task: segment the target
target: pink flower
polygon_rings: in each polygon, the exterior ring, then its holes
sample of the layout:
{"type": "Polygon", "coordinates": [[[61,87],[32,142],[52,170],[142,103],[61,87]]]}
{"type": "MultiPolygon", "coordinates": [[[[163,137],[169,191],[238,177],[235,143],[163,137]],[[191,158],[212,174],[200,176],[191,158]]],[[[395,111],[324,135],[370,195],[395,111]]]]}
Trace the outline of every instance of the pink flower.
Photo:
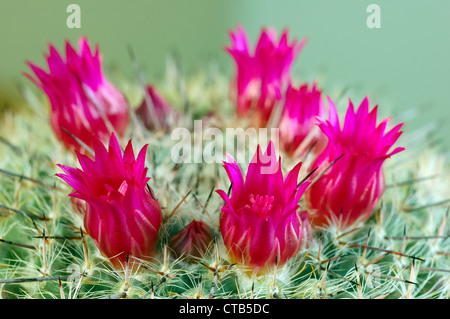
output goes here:
{"type": "Polygon", "coordinates": [[[311,178],[319,175],[325,168],[338,158],[335,164],[304,193],[313,226],[321,226],[336,224],[343,229],[368,218],[381,197],[385,189],[385,184],[382,166],[385,160],[405,149],[399,147],[389,151],[402,133],[400,129],[404,123],[399,124],[389,131],[385,132],[390,118],[385,119],[377,127],[377,105],[369,114],[369,102],[367,96],[362,102],[356,113],[350,99],[343,128],[341,129],[337,112],[333,102],[329,98],[329,121],[320,120],[319,128],[327,135],[328,143],[311,167],[320,167],[311,178]]]}
{"type": "Polygon", "coordinates": [[[86,39],[82,37],[79,42],[79,52],[77,53],[68,41],[66,44],[66,60],[63,59],[53,45],[49,46],[50,54],[46,58],[49,68],[49,74],[31,62],[27,62],[37,78],[25,74],[28,78],[47,94],[51,105],[50,122],[56,136],[67,148],[82,151],[82,147],[70,134],[74,135],[89,147],[92,148],[95,139],[99,138],[103,141],[108,141],[110,134],[114,131],[122,137],[127,127],[129,119],[129,108],[125,97],[107,80],[102,71],[101,60],[97,45],[94,56],[86,39]]]}
{"type": "Polygon", "coordinates": [[[284,179],[281,169],[281,163],[276,157],[274,145],[271,141],[266,151],[263,155],[259,147],[249,166],[245,180],[238,165],[231,156],[227,155],[227,162],[224,162],[224,167],[232,183],[231,198],[222,190],[216,191],[226,203],[221,209],[220,222],[221,232],[232,262],[241,263],[256,275],[263,274],[273,268],[276,261],[278,266],[282,266],[301,249],[306,225],[302,222],[307,219],[298,212],[300,197],[311,182],[305,182],[298,186],[298,175],[302,163],[297,164],[284,179]]]}
{"type": "Polygon", "coordinates": [[[275,106],[283,97],[284,92],[290,80],[290,69],[295,59],[305,44],[306,38],[299,42],[295,40],[291,43],[288,43],[288,32],[286,29],[282,34],[280,40],[277,42],[275,30],[271,29],[262,29],[259,40],[253,53],[249,47],[247,36],[244,29],[239,25],[236,32],[230,32],[230,36],[232,41],[232,46],[225,48],[233,58],[236,66],[236,74],[231,86],[231,93],[235,102],[237,107],[236,111],[239,116],[245,116],[255,111],[261,126],[265,126],[269,119],[275,106]]]}
{"type": "Polygon", "coordinates": [[[146,176],[148,168],[144,168],[147,145],[140,150],[137,159],[135,159],[131,141],[129,141],[123,155],[115,135],[112,133],[107,150],[99,140],[94,142],[95,160],[77,152],[78,159],[82,169],[74,168],[63,165],[57,165],[63,170],[64,174],[56,174],[75,190],[70,195],[86,202],[86,211],[84,217],[84,225],[87,232],[94,240],[99,249],[112,263],[118,269],[125,266],[128,254],[137,258],[147,260],[152,256],[161,222],[162,216],[160,206],[147,183],[151,179],[146,176]]]}
{"type": "Polygon", "coordinates": [[[205,223],[201,221],[194,220],[190,223],[177,234],[173,236],[170,242],[170,246],[178,256],[187,255],[189,258],[194,257],[202,257],[205,253],[208,247],[213,239],[211,230],[209,226],[205,223]]]}
{"type": "Polygon", "coordinates": [[[312,147],[314,153],[318,153],[326,145],[326,138],[320,131],[316,125],[317,123],[316,117],[323,117],[324,113],[324,109],[321,95],[321,91],[317,89],[315,84],[309,87],[305,84],[296,89],[291,85],[288,86],[285,96],[285,100],[278,126],[280,131],[280,147],[290,156],[296,155],[303,156],[312,147]]]}
{"type": "Polygon", "coordinates": [[[177,122],[180,118],[180,114],[155,90],[153,86],[149,85],[146,87],[146,91],[147,96],[143,100],[140,106],[136,111],[138,118],[140,118],[146,128],[151,131],[161,130],[166,132],[170,130],[177,122]]]}

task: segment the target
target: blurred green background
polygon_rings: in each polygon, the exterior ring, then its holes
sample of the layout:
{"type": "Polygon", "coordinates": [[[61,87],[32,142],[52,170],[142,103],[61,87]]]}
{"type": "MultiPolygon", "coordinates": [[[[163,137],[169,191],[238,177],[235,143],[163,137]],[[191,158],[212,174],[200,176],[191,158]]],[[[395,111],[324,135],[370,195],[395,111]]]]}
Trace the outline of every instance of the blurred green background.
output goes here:
{"type": "Polygon", "coordinates": [[[115,0],[52,0],[24,0],[12,1],[0,0],[0,108],[11,107],[21,100],[18,85],[34,86],[21,74],[28,69],[24,62],[30,60],[39,65],[44,66],[43,53],[47,52],[47,45],[50,41],[58,48],[63,48],[65,38],[76,42],[80,35],[86,35],[92,43],[99,43],[106,67],[114,65],[126,76],[136,79],[126,46],[131,46],[147,78],[156,79],[163,75],[167,54],[176,52],[185,73],[189,73],[207,61],[215,61],[226,76],[231,76],[234,62],[222,48],[230,43],[228,31],[240,23],[245,27],[253,44],[262,26],[274,26],[279,33],[285,27],[290,28],[290,38],[308,37],[309,41],[294,64],[294,75],[301,81],[318,80],[325,93],[333,96],[342,89],[349,89],[344,97],[359,103],[364,95],[368,95],[372,105],[376,104],[408,121],[405,130],[410,131],[431,125],[438,127],[436,138],[441,141],[445,152],[449,150],[450,90],[450,0],[308,0],[146,0],[121,1],[115,0]],[[70,29],[66,27],[67,5],[75,3],[81,7],[81,29],[70,29]],[[367,6],[373,2],[381,7],[381,29],[369,29],[366,24],[367,6]]]}

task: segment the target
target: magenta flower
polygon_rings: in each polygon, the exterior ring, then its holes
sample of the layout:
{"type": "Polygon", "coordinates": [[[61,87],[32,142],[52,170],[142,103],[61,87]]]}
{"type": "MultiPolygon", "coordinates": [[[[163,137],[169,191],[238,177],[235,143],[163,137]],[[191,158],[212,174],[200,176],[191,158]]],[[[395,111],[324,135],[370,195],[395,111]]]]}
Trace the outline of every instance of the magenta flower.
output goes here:
{"type": "Polygon", "coordinates": [[[402,133],[400,130],[403,123],[396,126],[389,131],[385,132],[390,118],[385,119],[377,127],[377,105],[369,114],[369,102],[367,96],[362,102],[356,113],[350,99],[343,128],[341,129],[337,112],[333,102],[329,98],[329,121],[320,120],[319,128],[327,135],[328,143],[326,147],[319,155],[311,167],[319,167],[312,179],[319,174],[334,161],[339,158],[334,165],[312,185],[305,193],[309,216],[314,226],[322,226],[335,224],[342,228],[346,228],[368,218],[381,197],[385,189],[385,184],[382,166],[385,160],[405,149],[399,147],[389,151],[402,133]]]}
{"type": "Polygon", "coordinates": [[[295,40],[288,44],[288,32],[286,29],[282,34],[280,40],[277,42],[275,30],[271,29],[262,29],[259,40],[253,53],[249,47],[247,36],[244,29],[239,25],[236,32],[230,32],[232,43],[231,47],[225,48],[233,58],[236,66],[236,74],[231,86],[231,93],[237,108],[236,111],[239,116],[246,116],[250,112],[258,117],[259,125],[264,126],[266,125],[276,104],[282,100],[285,91],[290,80],[290,69],[295,59],[305,44],[306,38],[299,42],[295,40]]]}
{"type": "Polygon", "coordinates": [[[278,266],[282,266],[301,249],[306,225],[302,222],[307,219],[298,212],[300,197],[311,182],[305,182],[298,186],[298,175],[302,163],[297,164],[284,179],[281,169],[281,163],[276,157],[274,145],[271,141],[266,151],[263,155],[259,147],[249,166],[245,180],[238,165],[231,156],[227,155],[227,162],[224,162],[224,167],[232,183],[231,198],[222,190],[216,191],[226,203],[221,209],[220,222],[220,227],[225,246],[228,250],[232,262],[243,264],[250,271],[258,275],[263,274],[273,268],[276,261],[278,266]]]}
{"type": "Polygon", "coordinates": [[[76,152],[82,169],[74,168],[63,165],[57,165],[63,170],[64,174],[56,174],[75,190],[70,195],[86,202],[86,211],[84,217],[84,226],[87,232],[94,240],[101,253],[111,260],[112,264],[119,269],[125,266],[127,255],[141,259],[148,260],[153,254],[162,217],[160,206],[147,183],[151,179],[146,177],[147,171],[145,160],[147,145],[140,150],[137,159],[135,159],[131,141],[129,141],[123,155],[115,135],[112,133],[107,150],[99,140],[94,142],[95,159],[76,152]]]}
{"type": "Polygon", "coordinates": [[[318,153],[326,145],[326,137],[320,131],[317,126],[317,122],[316,117],[323,117],[325,111],[323,105],[321,94],[323,92],[319,91],[314,83],[310,88],[305,84],[296,89],[290,84],[286,91],[284,104],[278,126],[280,131],[280,145],[282,149],[289,156],[297,156],[301,157],[312,148],[314,153],[318,153]]]}
{"type": "Polygon", "coordinates": [[[144,125],[148,130],[153,131],[161,130],[166,132],[175,126],[177,122],[180,118],[180,114],[157,92],[153,86],[149,85],[146,87],[146,91],[147,96],[143,100],[140,106],[136,111],[136,115],[140,118],[144,125]]]}
{"type": "Polygon", "coordinates": [[[196,257],[200,258],[204,255],[213,239],[212,232],[209,226],[205,223],[201,221],[194,220],[190,223],[172,238],[170,242],[170,246],[177,256],[181,256],[185,255],[189,258],[196,257]]]}
{"type": "Polygon", "coordinates": [[[119,135],[123,135],[127,127],[129,119],[129,108],[125,97],[104,76],[101,65],[101,59],[97,45],[94,56],[85,37],[79,40],[79,52],[77,53],[68,41],[66,44],[66,60],[63,59],[53,45],[49,46],[50,54],[46,58],[49,68],[49,74],[31,62],[27,62],[37,78],[33,78],[30,74],[25,74],[28,78],[47,94],[51,107],[50,122],[56,136],[68,149],[82,151],[82,147],[70,134],[79,139],[89,147],[93,148],[94,140],[98,138],[106,142],[113,131],[119,135]]]}

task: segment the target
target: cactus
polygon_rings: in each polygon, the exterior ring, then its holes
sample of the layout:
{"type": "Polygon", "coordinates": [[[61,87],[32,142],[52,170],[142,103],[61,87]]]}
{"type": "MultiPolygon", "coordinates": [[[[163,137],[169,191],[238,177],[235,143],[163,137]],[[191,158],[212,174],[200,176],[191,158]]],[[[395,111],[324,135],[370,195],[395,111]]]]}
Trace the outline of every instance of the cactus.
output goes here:
{"type": "MultiPolygon", "coordinates": [[[[450,289],[449,262],[450,246],[448,217],[449,207],[450,172],[448,163],[437,147],[425,138],[406,131],[400,140],[406,150],[387,160],[384,167],[386,190],[368,219],[349,228],[341,228],[335,224],[309,231],[300,250],[282,266],[275,260],[269,271],[261,274],[249,273],[242,264],[231,261],[220,231],[220,215],[224,202],[215,190],[231,190],[229,178],[221,163],[175,163],[171,156],[176,142],[168,131],[147,130],[137,117],[131,116],[128,131],[118,140],[123,149],[131,138],[136,153],[148,143],[145,165],[151,178],[149,184],[161,207],[162,220],[154,255],[145,259],[129,256],[121,267],[114,266],[101,252],[84,228],[82,214],[77,212],[77,203],[68,196],[73,190],[54,174],[62,173],[57,164],[79,167],[75,154],[57,140],[48,121],[48,102],[42,94],[28,88],[23,92],[28,101],[20,113],[4,113],[0,128],[0,278],[1,298],[109,299],[120,298],[213,298],[217,299],[282,298],[296,299],[309,298],[427,298],[448,299],[450,289]],[[213,239],[193,256],[175,253],[170,246],[171,239],[194,220],[204,223],[210,228],[213,239]],[[131,260],[140,262],[138,268],[130,266],[131,260]]],[[[154,86],[181,115],[180,123],[194,133],[194,120],[202,119],[204,127],[216,127],[224,131],[228,127],[245,127],[247,118],[234,118],[234,107],[228,99],[229,79],[212,67],[184,77],[172,59],[168,61],[166,77],[154,86]]],[[[130,79],[115,78],[113,82],[124,93],[132,108],[136,109],[145,95],[144,87],[130,79]]],[[[283,173],[288,173],[299,160],[290,158],[281,151],[283,173]]],[[[345,103],[336,102],[337,113],[344,114],[345,103]]],[[[253,155],[256,145],[246,145],[245,154],[253,155]]],[[[309,172],[301,169],[299,179],[307,177],[309,172]]],[[[224,141],[234,142],[234,136],[224,135],[224,141]]],[[[379,112],[384,116],[390,115],[380,107],[379,112]]],[[[306,206],[302,198],[299,205],[303,210],[306,206]]],[[[247,169],[248,163],[241,166],[244,173],[247,169]]],[[[188,146],[196,142],[188,141],[188,146]]]]}

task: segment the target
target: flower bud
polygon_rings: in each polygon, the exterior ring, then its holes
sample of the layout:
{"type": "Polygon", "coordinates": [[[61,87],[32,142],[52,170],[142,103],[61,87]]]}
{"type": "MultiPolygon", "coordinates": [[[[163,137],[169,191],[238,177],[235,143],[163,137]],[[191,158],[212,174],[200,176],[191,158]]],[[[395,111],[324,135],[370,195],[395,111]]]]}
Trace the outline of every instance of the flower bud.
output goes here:
{"type": "Polygon", "coordinates": [[[235,77],[231,84],[231,89],[232,99],[236,104],[236,112],[238,116],[251,116],[252,119],[256,119],[256,125],[262,127],[266,126],[275,107],[282,99],[287,86],[290,81],[290,73],[291,67],[295,59],[305,44],[306,38],[299,42],[295,40],[291,43],[288,43],[288,31],[285,30],[277,42],[275,29],[262,29],[259,39],[253,52],[251,51],[245,30],[239,25],[236,32],[231,31],[230,35],[232,42],[232,46],[225,49],[233,57],[236,67],[236,72],[235,77]]]}
{"type": "Polygon", "coordinates": [[[175,253],[179,257],[183,255],[189,258],[195,257],[200,258],[204,255],[213,239],[211,230],[209,226],[205,223],[201,221],[194,220],[190,223],[172,238],[170,242],[170,246],[175,253]]]}
{"type": "Polygon", "coordinates": [[[321,91],[317,89],[315,83],[310,87],[306,84],[296,89],[291,85],[288,86],[285,96],[285,100],[279,122],[278,126],[280,131],[280,145],[284,152],[289,156],[302,157],[311,150],[315,155],[322,150],[326,143],[326,138],[317,126],[317,122],[316,117],[323,117],[324,113],[324,109],[321,95],[321,91]]]}
{"type": "Polygon", "coordinates": [[[136,111],[137,116],[148,130],[153,131],[161,130],[162,131],[167,132],[176,125],[180,118],[180,114],[157,92],[153,86],[150,85],[146,87],[146,95],[138,109],[136,111]]]}
{"type": "Polygon", "coordinates": [[[405,149],[399,147],[390,152],[389,150],[401,135],[402,122],[386,133],[389,118],[385,119],[377,127],[377,106],[369,113],[369,104],[367,96],[362,102],[356,114],[351,100],[345,118],[344,125],[341,129],[337,112],[333,102],[329,98],[329,121],[320,120],[319,128],[324,132],[328,139],[328,143],[326,147],[318,156],[312,166],[314,168],[319,168],[311,178],[324,174],[306,191],[305,196],[310,217],[314,226],[324,226],[335,224],[342,228],[346,228],[368,218],[383,194],[385,189],[385,183],[382,165],[386,159],[405,149]],[[335,162],[328,170],[323,171],[334,162],[335,162]]]}
{"type": "Polygon", "coordinates": [[[43,91],[45,92],[50,102],[51,109],[50,120],[51,126],[57,138],[64,144],[67,149],[85,152],[84,146],[92,148],[95,140],[99,139],[106,143],[113,131],[123,137],[129,121],[129,107],[123,94],[109,82],[103,73],[101,65],[101,57],[97,48],[93,55],[86,38],[81,38],[79,44],[79,52],[76,52],[69,42],[66,42],[66,59],[64,60],[54,46],[50,45],[50,54],[46,58],[49,68],[48,73],[30,62],[27,63],[37,78],[24,74],[43,91]]]}
{"type": "Polygon", "coordinates": [[[82,169],[61,165],[57,165],[63,170],[64,174],[56,174],[75,190],[69,195],[86,202],[86,210],[84,216],[84,226],[87,232],[93,239],[102,254],[109,258],[113,265],[119,269],[125,267],[128,256],[149,261],[153,254],[162,218],[161,208],[151,189],[147,184],[150,179],[146,176],[148,168],[144,167],[147,146],[143,146],[136,160],[130,140],[123,154],[115,136],[113,133],[107,150],[99,140],[94,143],[95,159],[76,152],[82,169]]]}
{"type": "Polygon", "coordinates": [[[233,263],[240,263],[247,268],[247,271],[257,275],[264,274],[274,267],[275,261],[279,267],[283,265],[301,250],[306,224],[302,221],[306,220],[306,216],[301,216],[299,212],[299,199],[310,182],[305,182],[297,186],[297,182],[301,163],[297,164],[284,179],[281,169],[281,163],[276,157],[274,145],[271,141],[267,150],[263,155],[258,145],[257,151],[249,165],[245,180],[237,163],[228,155],[224,167],[228,174],[232,185],[230,198],[222,189],[217,191],[226,204],[221,208],[220,227],[224,242],[233,263]]]}

